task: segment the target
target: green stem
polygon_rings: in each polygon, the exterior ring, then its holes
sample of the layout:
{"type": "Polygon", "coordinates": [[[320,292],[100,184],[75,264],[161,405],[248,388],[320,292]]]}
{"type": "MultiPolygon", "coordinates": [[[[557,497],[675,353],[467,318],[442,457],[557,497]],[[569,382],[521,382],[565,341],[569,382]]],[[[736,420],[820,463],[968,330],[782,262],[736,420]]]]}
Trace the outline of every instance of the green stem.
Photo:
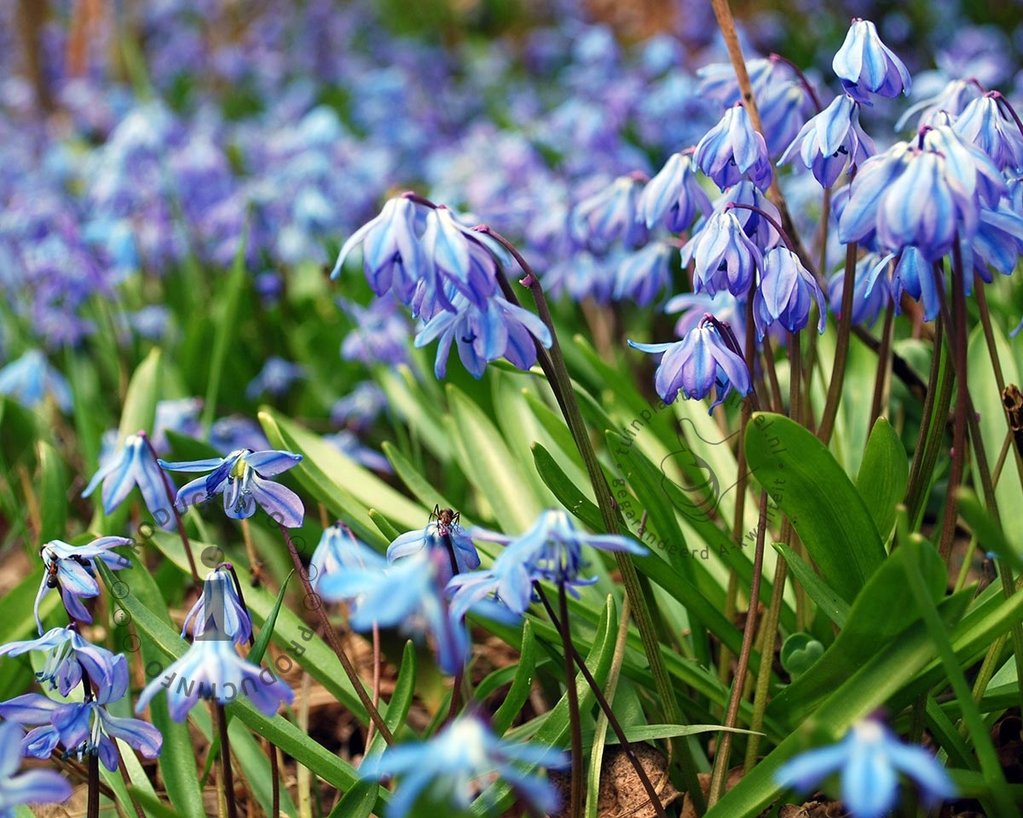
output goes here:
{"type": "Polygon", "coordinates": [[[230,754],[230,748],[226,715],[222,704],[218,703],[214,707],[220,740],[221,782],[227,807],[228,818],[237,818],[237,808],[235,797],[232,768],[230,754]]]}
{"type": "Polygon", "coordinates": [[[573,659],[569,647],[571,640],[566,590],[564,580],[558,584],[560,615],[560,633],[564,651],[564,665],[565,681],[569,712],[571,740],[571,766],[570,807],[569,814],[570,818],[579,818],[582,814],[584,799],[583,754],[582,739],[578,695],[573,667],[573,659]]]}
{"type": "Polygon", "coordinates": [[[877,419],[883,414],[888,402],[887,397],[890,382],[891,362],[891,350],[893,338],[894,320],[894,300],[890,300],[886,311],[881,340],[881,346],[878,354],[879,358],[868,426],[868,431],[872,430],[877,419]]]}

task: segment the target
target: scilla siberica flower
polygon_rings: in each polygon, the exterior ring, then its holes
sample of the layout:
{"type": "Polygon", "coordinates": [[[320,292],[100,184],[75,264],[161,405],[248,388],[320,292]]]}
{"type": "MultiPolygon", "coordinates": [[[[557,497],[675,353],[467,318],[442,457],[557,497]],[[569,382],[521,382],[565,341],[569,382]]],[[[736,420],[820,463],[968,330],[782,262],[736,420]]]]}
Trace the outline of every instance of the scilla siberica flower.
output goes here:
{"type": "Polygon", "coordinates": [[[47,654],[43,666],[35,672],[37,681],[66,696],[82,681],[84,674],[94,688],[112,686],[119,673],[126,673],[126,661],[123,654],[114,655],[109,651],[84,639],[74,627],[52,628],[36,640],[16,641],[0,646],[0,656],[18,656],[31,651],[43,651],[47,654]]]}
{"type": "Polygon", "coordinates": [[[28,408],[34,408],[40,405],[48,395],[52,397],[59,408],[65,412],[70,412],[72,407],[71,391],[64,377],[50,365],[43,353],[37,350],[29,350],[20,357],[0,369],[0,395],[11,396],[28,408]]]}
{"type": "Polygon", "coordinates": [[[840,773],[842,802],[855,818],[882,818],[897,804],[898,774],[902,773],[917,782],[926,805],[933,806],[955,795],[955,787],[944,769],[931,754],[921,748],[904,744],[879,721],[868,719],[854,726],[840,743],[810,751],[790,760],[775,773],[775,780],[779,785],[805,791],[815,788],[822,779],[835,772],[840,773]]]}
{"type": "Polygon", "coordinates": [[[65,608],[73,619],[86,623],[92,623],[92,617],[82,603],[81,598],[93,598],[99,595],[99,586],[96,579],[95,560],[100,558],[112,571],[130,567],[130,560],[115,553],[109,549],[132,544],[132,539],[110,536],[99,538],[86,545],[74,546],[59,540],[49,541],[41,547],[40,554],[45,570],[35,602],[34,611],[39,634],[43,633],[39,612],[42,600],[52,588],[58,588],[65,608]]]}
{"type": "Polygon", "coordinates": [[[270,670],[251,663],[238,654],[235,646],[248,641],[252,627],[250,618],[241,603],[227,568],[222,566],[209,574],[205,581],[202,596],[186,616],[182,636],[190,625],[193,632],[193,641],[186,652],[160,675],[154,678],[141,692],[135,711],[140,713],[152,698],[162,690],[166,690],[170,716],[176,721],[183,721],[200,699],[209,699],[223,705],[235,701],[241,696],[247,697],[260,712],[269,717],[275,714],[282,703],[291,704],[294,695],[292,690],[270,670]]]}
{"type": "Polygon", "coordinates": [[[183,510],[206,501],[216,494],[223,493],[225,514],[234,519],[252,517],[258,504],[278,523],[290,529],[301,526],[304,515],[304,507],[300,498],[291,490],[268,479],[282,473],[298,464],[302,459],[301,455],[279,450],[254,451],[250,449],[238,449],[221,458],[182,462],[159,461],[160,466],[167,470],[189,472],[212,471],[208,476],[195,479],[179,489],[176,498],[176,506],[183,510]]]}
{"type": "Polygon", "coordinates": [[[728,290],[732,295],[739,296],[748,292],[756,271],[762,264],[762,255],[760,249],[747,235],[734,210],[727,207],[723,210],[716,212],[681,250],[681,262],[684,267],[693,262],[694,288],[696,292],[706,292],[713,295],[720,290],[728,290]]]}
{"type": "Polygon", "coordinates": [[[480,566],[480,557],[472,540],[459,523],[452,521],[445,522],[439,520],[431,522],[423,529],[408,532],[397,537],[387,548],[387,561],[393,562],[423,551],[438,551],[450,557],[453,555],[458,573],[474,570],[480,566]]]}
{"type": "Polygon", "coordinates": [[[629,298],[639,306],[647,306],[660,291],[670,284],[670,274],[669,263],[673,250],[671,245],[662,241],[653,241],[643,248],[627,255],[615,269],[612,296],[617,302],[629,298]]]}
{"type": "Polygon", "coordinates": [[[27,804],[46,804],[62,802],[70,798],[72,791],[71,783],[56,771],[50,770],[34,769],[17,774],[23,755],[21,747],[22,730],[15,722],[7,721],[0,724],[0,818],[14,818],[16,806],[27,804]]]}
{"type": "Polygon", "coordinates": [[[645,186],[639,198],[638,210],[647,228],[652,230],[659,222],[674,234],[687,230],[698,215],[707,216],[712,210],[711,202],[701,185],[691,153],[675,153],[668,159],[663,167],[645,186]]]}
{"type": "Polygon", "coordinates": [[[654,354],[664,353],[655,374],[655,390],[666,404],[672,404],[681,390],[687,399],[703,399],[715,388],[717,394],[711,410],[724,401],[733,388],[743,397],[752,391],[750,375],[746,363],[719,328],[718,323],[712,316],[708,315],[680,341],[660,344],[640,344],[629,340],[629,345],[638,350],[654,354]]]}
{"type": "Polygon", "coordinates": [[[162,472],[144,431],[128,435],[119,449],[101,458],[100,467],[82,493],[83,498],[90,496],[102,482],[102,500],[104,512],[109,515],[126,499],[134,487],[138,486],[146,505],[157,524],[164,528],[175,529],[176,523],[162,472]]]}
{"type": "Polygon", "coordinates": [[[983,96],[975,99],[965,107],[952,126],[953,130],[967,143],[975,146],[986,153],[1000,170],[1023,168],[1023,137],[1017,124],[1011,119],[1004,115],[1000,102],[1001,96],[998,92],[989,92],[983,96]]]}
{"type": "Polygon", "coordinates": [[[647,236],[647,227],[638,210],[640,196],[646,180],[642,174],[618,176],[611,184],[600,189],[577,204],[569,216],[569,231],[574,240],[597,255],[604,255],[615,242],[620,240],[628,247],[633,249],[643,245],[647,236]]]}
{"type": "Polygon", "coordinates": [[[308,573],[314,590],[319,590],[319,584],[324,577],[349,570],[384,569],[387,563],[384,557],[355,537],[351,530],[340,521],[325,528],[310,561],[308,573]]]}
{"type": "MultiPolygon", "coordinates": [[[[891,292],[887,277],[872,279],[872,274],[879,262],[877,254],[867,253],[857,261],[854,276],[851,319],[853,325],[861,325],[872,326],[877,320],[881,312],[888,305],[891,292]]],[[[832,313],[841,320],[845,320],[841,314],[845,276],[845,271],[842,267],[828,280],[828,302],[832,313]]]]}
{"type": "Polygon", "coordinates": [[[747,110],[740,102],[726,110],[721,120],[707,132],[697,145],[694,160],[702,172],[709,177],[723,190],[736,184],[747,175],[756,186],[763,190],[771,184],[773,173],[764,137],[754,129],[747,110]]]}
{"type": "Polygon", "coordinates": [[[383,754],[367,758],[360,768],[360,777],[373,780],[396,777],[401,780],[388,806],[386,818],[406,818],[420,800],[428,800],[434,808],[455,808],[460,811],[468,808],[476,795],[495,773],[515,791],[520,802],[540,814],[554,814],[560,804],[557,792],[549,782],[523,769],[541,766],[551,769],[564,768],[569,763],[564,752],[547,746],[516,743],[498,738],[478,716],[470,714],[458,717],[427,742],[405,744],[388,748],[383,754]]]}
{"type": "Polygon", "coordinates": [[[873,23],[859,18],[854,18],[843,44],[833,59],[833,68],[849,95],[861,102],[870,104],[870,93],[892,98],[901,94],[908,94],[911,88],[911,77],[905,65],[881,40],[873,23]]]}
{"type": "Polygon", "coordinates": [[[114,739],[120,739],[138,751],[146,759],[158,758],[162,745],[162,734],[152,725],[139,719],[112,716],[105,707],[124,698],[128,688],[127,666],[125,662],[108,686],[95,688],[80,702],[59,702],[43,695],[32,693],[21,695],[0,704],[0,716],[30,729],[21,742],[24,755],[43,759],[48,758],[59,743],[65,747],[65,755],[80,758],[96,754],[107,770],[114,771],[118,768],[119,756],[114,739]]]}
{"type": "Polygon", "coordinates": [[[768,251],[764,256],[762,276],[754,297],[754,316],[759,339],[763,339],[768,327],[776,321],[790,332],[798,332],[807,325],[812,302],[816,301],[819,313],[818,332],[823,334],[826,323],[826,312],[823,294],[814,277],[804,268],[797,255],[787,248],[777,247],[768,251]]]}
{"type": "Polygon", "coordinates": [[[779,160],[779,164],[790,161],[798,149],[801,162],[825,189],[832,187],[846,168],[854,170],[875,152],[874,143],[859,125],[859,104],[850,95],[840,95],[826,109],[807,122],[779,160]]]}
{"type": "Polygon", "coordinates": [[[536,341],[548,348],[553,343],[549,328],[534,314],[495,295],[488,299],[482,308],[458,293],[452,301],[456,311],[439,310],[420,330],[415,339],[415,347],[421,347],[439,338],[434,372],[439,379],[445,376],[448,356],[453,343],[457,344],[460,359],[467,370],[476,378],[481,378],[488,362],[504,357],[519,369],[527,370],[535,364],[537,359],[536,341]]]}

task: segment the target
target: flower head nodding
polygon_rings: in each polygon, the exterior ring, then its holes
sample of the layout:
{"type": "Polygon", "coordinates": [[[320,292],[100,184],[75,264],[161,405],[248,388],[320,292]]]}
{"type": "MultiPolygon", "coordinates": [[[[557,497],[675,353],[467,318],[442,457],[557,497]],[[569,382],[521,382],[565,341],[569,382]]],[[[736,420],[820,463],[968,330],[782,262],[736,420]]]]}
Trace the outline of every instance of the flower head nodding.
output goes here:
{"type": "Polygon", "coordinates": [[[1004,114],[1000,103],[1001,95],[997,92],[990,92],[968,103],[951,127],[967,144],[973,145],[986,153],[1001,171],[1023,169],[1023,137],[1017,124],[1004,114]]]}
{"type": "Polygon", "coordinates": [[[171,529],[176,528],[176,522],[168,495],[164,478],[145,432],[140,432],[126,437],[119,450],[101,459],[100,467],[81,495],[88,498],[102,482],[102,500],[104,512],[109,515],[125,500],[134,487],[138,486],[148,509],[161,527],[171,529]]]}
{"type": "Polygon", "coordinates": [[[182,628],[182,637],[191,628],[194,640],[230,640],[239,646],[248,643],[252,635],[251,619],[238,594],[229,566],[223,565],[210,572],[205,579],[201,595],[186,615],[182,628]]]}
{"type": "Polygon", "coordinates": [[[638,174],[619,176],[609,185],[605,186],[576,205],[570,216],[569,227],[573,239],[596,255],[602,255],[608,252],[613,243],[620,240],[630,249],[635,249],[645,242],[647,235],[647,227],[638,210],[640,197],[646,179],[638,174]]]}
{"type": "Polygon", "coordinates": [[[660,171],[645,185],[639,199],[638,208],[647,228],[652,229],[660,222],[671,232],[678,233],[686,230],[698,215],[708,215],[712,209],[710,200],[700,183],[691,153],[674,153],[666,162],[660,171]]]}
{"type": "Polygon", "coordinates": [[[833,59],[833,68],[849,95],[861,102],[870,104],[870,93],[890,98],[909,93],[911,86],[911,77],[905,65],[880,39],[874,23],[858,18],[854,18],[843,44],[833,59]]]}
{"type": "Polygon", "coordinates": [[[280,474],[301,462],[301,455],[279,450],[254,451],[250,449],[238,449],[221,458],[182,462],[158,461],[163,468],[172,471],[194,472],[211,471],[209,475],[195,479],[177,491],[176,504],[180,510],[206,501],[216,494],[223,493],[225,514],[236,519],[251,517],[255,512],[257,504],[278,523],[291,529],[301,526],[304,515],[304,507],[300,498],[287,487],[266,479],[280,474]]]}
{"type": "Polygon", "coordinates": [[[470,537],[458,522],[431,521],[425,528],[405,533],[396,538],[387,548],[387,561],[393,562],[423,551],[439,551],[449,556],[453,555],[458,573],[470,572],[480,566],[480,557],[470,537]]]}
{"type": "Polygon", "coordinates": [[[763,339],[768,327],[776,321],[790,332],[798,332],[807,325],[812,303],[816,301],[819,313],[818,333],[823,333],[826,322],[826,313],[823,293],[813,276],[803,266],[795,252],[783,247],[776,247],[765,253],[761,281],[754,297],[754,316],[759,338],[763,339]]]}
{"type": "Polygon", "coordinates": [[[822,187],[831,188],[845,169],[854,170],[875,152],[874,142],[862,129],[859,123],[859,104],[850,95],[840,95],[827,108],[806,123],[782,156],[778,163],[784,163],[790,160],[798,149],[801,163],[811,171],[822,187]]]}
{"type": "Polygon", "coordinates": [[[0,724],[0,818],[13,818],[15,814],[14,807],[25,804],[46,804],[63,802],[72,796],[72,788],[70,782],[56,771],[35,769],[16,774],[23,757],[22,746],[22,731],[16,722],[7,721],[0,724]]]}
{"type": "Polygon", "coordinates": [[[764,137],[754,129],[748,112],[740,102],[726,110],[722,118],[698,143],[694,157],[695,164],[723,190],[736,184],[747,176],[760,190],[765,190],[772,182],[773,172],[764,137]]]}
{"type": "Polygon", "coordinates": [[[320,582],[326,577],[349,570],[362,570],[373,568],[382,570],[387,564],[384,557],[356,538],[350,529],[340,521],[325,528],[310,561],[309,574],[314,589],[318,591],[320,582]]]}
{"type": "Polygon", "coordinates": [[[16,656],[33,651],[46,651],[46,658],[42,668],[35,673],[37,681],[67,696],[86,676],[93,688],[112,687],[127,683],[127,664],[123,654],[114,655],[104,648],[90,643],[73,627],[66,626],[51,629],[37,639],[13,642],[0,646],[0,655],[16,656]]]}
{"type": "Polygon", "coordinates": [[[840,743],[810,751],[790,760],[777,771],[774,779],[782,786],[807,791],[815,787],[825,777],[835,772],[840,773],[842,802],[855,818],[882,818],[896,805],[898,790],[898,773],[903,773],[919,785],[925,803],[933,806],[955,795],[956,790],[949,776],[933,756],[922,748],[904,744],[879,721],[868,719],[854,726],[840,743]]]}
{"type": "Polygon", "coordinates": [[[726,206],[723,210],[716,212],[681,250],[681,262],[685,267],[692,261],[694,265],[694,288],[696,292],[705,291],[711,295],[726,289],[733,295],[738,297],[748,292],[756,270],[762,265],[762,253],[755,243],[749,238],[735,212],[726,206]]]}
{"type": "Polygon", "coordinates": [[[73,619],[86,623],[92,623],[92,617],[82,603],[81,598],[93,598],[99,595],[99,587],[95,574],[95,560],[100,558],[112,571],[130,567],[130,560],[115,553],[109,549],[132,544],[132,539],[111,536],[99,538],[86,545],[74,546],[59,540],[50,541],[41,547],[40,554],[45,570],[36,599],[34,610],[39,633],[43,632],[39,612],[40,604],[49,591],[55,587],[59,590],[65,609],[73,619]]]}

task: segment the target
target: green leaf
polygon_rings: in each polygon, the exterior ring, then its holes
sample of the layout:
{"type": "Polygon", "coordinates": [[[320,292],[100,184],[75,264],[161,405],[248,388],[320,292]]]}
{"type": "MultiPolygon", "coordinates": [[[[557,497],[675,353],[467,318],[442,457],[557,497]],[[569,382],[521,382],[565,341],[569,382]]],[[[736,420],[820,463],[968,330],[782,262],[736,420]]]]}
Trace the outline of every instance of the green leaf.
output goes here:
{"type": "Polygon", "coordinates": [[[534,464],[538,473],[566,510],[582,521],[585,525],[594,530],[602,530],[603,523],[599,509],[595,503],[584,495],[572,481],[568,478],[548,451],[539,442],[532,445],[534,464]]]}
{"type": "Polygon", "coordinates": [[[1023,559],[1016,549],[1009,543],[1002,528],[983,506],[974,493],[967,489],[961,487],[958,491],[959,512],[969,525],[982,551],[991,552],[1004,559],[1016,570],[1023,570],[1023,559]]]}
{"type": "Polygon", "coordinates": [[[208,432],[217,413],[217,404],[221,378],[230,344],[237,334],[238,321],[237,316],[240,299],[248,277],[245,262],[248,239],[248,228],[247,223],[236,253],[232,267],[220,296],[220,313],[214,321],[214,333],[212,349],[210,356],[210,366],[202,417],[202,427],[208,432]]]}
{"type": "Polygon", "coordinates": [[[435,504],[456,509],[457,505],[441,494],[441,487],[436,486],[426,477],[390,442],[384,441],[382,445],[382,451],[393,467],[396,474],[415,497],[419,500],[423,507],[431,509],[435,504]]]}
{"type": "Polygon", "coordinates": [[[343,797],[329,814],[328,818],[369,818],[377,802],[377,784],[372,781],[366,780],[357,782],[343,797]]]}
{"type": "Polygon", "coordinates": [[[294,573],[293,569],[282,583],[273,607],[261,626],[259,634],[253,644],[248,656],[249,661],[255,664],[260,663],[270,642],[281,608],[285,598],[288,584],[294,573]]]}
{"type": "Polygon", "coordinates": [[[536,641],[531,623],[527,618],[523,623],[522,636],[518,660],[511,686],[492,720],[493,729],[497,735],[503,736],[521,711],[532,689],[537,657],[536,641]]]}
{"type": "Polygon", "coordinates": [[[747,429],[745,449],[749,466],[759,482],[788,517],[804,545],[830,586],[846,601],[852,601],[868,579],[885,560],[885,550],[873,518],[852,483],[824,445],[810,432],[790,419],[771,413],[756,413],[747,429]]]}
{"type": "Polygon", "coordinates": [[[122,409],[118,437],[119,443],[123,443],[127,436],[143,431],[152,432],[156,406],[160,396],[162,373],[161,351],[154,347],[134,372],[130,380],[122,409]]]}
{"type": "Polygon", "coordinates": [[[909,464],[905,449],[899,437],[889,422],[884,418],[878,418],[870,435],[856,482],[858,491],[870,513],[882,539],[887,539],[893,529],[896,518],[896,506],[904,499],[908,478],[909,464]]]}
{"type": "Polygon", "coordinates": [[[837,593],[818,576],[814,571],[796,552],[793,548],[782,543],[774,543],[774,547],[782,556],[788,564],[794,575],[808,595],[833,623],[841,628],[845,625],[849,611],[849,604],[839,597],[837,593]]]}
{"type": "Polygon", "coordinates": [[[396,529],[385,516],[378,511],[371,508],[368,512],[371,519],[388,542],[392,542],[403,533],[396,529]]]}
{"type": "MultiPolygon", "coordinates": [[[[765,735],[759,732],[740,728],[730,728],[722,725],[708,724],[675,725],[669,724],[653,724],[651,725],[635,725],[623,728],[626,738],[630,744],[638,742],[650,741],[710,733],[728,732],[737,734],[754,735],[765,735]]],[[[610,733],[605,742],[609,744],[616,744],[620,743],[616,734],[610,733]]],[[[592,732],[588,735],[584,732],[584,746],[587,746],[587,739],[592,737],[592,732]]]]}
{"type": "Polygon", "coordinates": [[[39,491],[41,526],[39,538],[40,544],[65,537],[68,505],[68,486],[65,466],[59,454],[53,446],[44,441],[38,441],[37,446],[37,457],[39,464],[39,477],[40,487],[39,491]]]}
{"type": "Polygon", "coordinates": [[[806,672],[823,656],[825,648],[823,644],[807,633],[800,632],[792,634],[785,639],[780,652],[780,660],[783,667],[794,679],[806,672]]]}

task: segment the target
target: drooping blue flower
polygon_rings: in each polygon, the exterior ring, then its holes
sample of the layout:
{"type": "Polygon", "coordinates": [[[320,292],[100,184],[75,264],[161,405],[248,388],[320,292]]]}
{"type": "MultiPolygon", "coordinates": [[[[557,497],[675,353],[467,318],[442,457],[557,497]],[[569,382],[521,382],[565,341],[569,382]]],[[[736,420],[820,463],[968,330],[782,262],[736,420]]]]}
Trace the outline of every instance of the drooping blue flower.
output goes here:
{"type": "Polygon", "coordinates": [[[439,551],[449,557],[454,556],[458,574],[479,568],[480,558],[472,539],[458,522],[443,522],[439,521],[430,521],[425,528],[407,532],[393,540],[387,550],[387,558],[390,563],[423,551],[439,551]]]}
{"type": "Polygon", "coordinates": [[[286,394],[295,382],[305,377],[305,369],[302,365],[293,363],[276,356],[272,356],[265,361],[263,367],[256,377],[252,379],[246,388],[246,396],[251,400],[266,394],[273,396],[281,396],[286,394]]]}
{"type": "Polygon", "coordinates": [[[16,722],[6,721],[0,724],[0,818],[15,818],[15,807],[26,804],[48,804],[66,801],[72,794],[71,784],[66,778],[53,770],[33,769],[18,774],[23,755],[21,747],[22,731],[16,722]]]}
{"type": "Polygon", "coordinates": [[[867,278],[868,284],[865,296],[869,297],[874,287],[883,282],[882,291],[890,294],[897,313],[903,292],[922,303],[925,320],[930,321],[935,319],[940,311],[941,296],[935,276],[933,265],[917,247],[907,246],[898,254],[890,254],[881,259],[874,265],[867,278]]]}
{"type": "Polygon", "coordinates": [[[126,437],[120,449],[102,458],[98,470],[82,493],[82,497],[89,497],[102,482],[103,510],[109,516],[125,499],[137,485],[145,503],[157,524],[168,530],[175,530],[176,522],[164,477],[144,431],[126,437]]]}
{"type": "Polygon", "coordinates": [[[840,776],[842,801],[855,818],[881,818],[894,808],[898,799],[898,777],[900,772],[911,779],[919,786],[925,806],[932,807],[956,795],[956,788],[945,770],[933,756],[922,748],[902,743],[891,731],[878,721],[869,719],[855,725],[840,743],[807,752],[790,760],[775,773],[775,780],[779,785],[803,791],[813,790],[825,777],[837,772],[840,776]]]}
{"type": "Polygon", "coordinates": [[[752,389],[749,371],[744,360],[721,333],[715,320],[709,314],[680,341],[660,344],[640,344],[630,340],[629,345],[638,350],[654,354],[664,353],[655,374],[655,390],[666,404],[673,403],[680,390],[687,399],[702,399],[716,388],[716,398],[712,405],[711,410],[724,401],[733,389],[742,396],[748,395],[752,389]]]}
{"type": "Polygon", "coordinates": [[[746,109],[740,102],[726,110],[720,121],[706,133],[697,145],[694,157],[695,164],[723,190],[736,184],[747,176],[761,190],[767,189],[774,175],[763,135],[754,130],[752,122],[746,109]]]}
{"type": "Polygon", "coordinates": [[[309,574],[313,588],[318,591],[320,583],[323,577],[350,570],[384,569],[388,563],[384,557],[355,537],[349,528],[341,522],[337,522],[324,530],[310,561],[309,574]]]}
{"type": "Polygon", "coordinates": [[[0,369],[0,394],[12,397],[28,408],[34,408],[40,405],[49,394],[57,405],[63,412],[70,412],[72,407],[72,398],[70,389],[65,378],[51,366],[43,353],[34,349],[26,352],[20,357],[0,369]]]}
{"type": "MultiPolygon", "coordinates": [[[[749,180],[745,180],[726,190],[712,203],[715,214],[728,210],[733,214],[740,224],[745,235],[763,252],[783,241],[774,224],[780,224],[782,220],[779,210],[769,198],[749,180]],[[729,207],[729,205],[743,205],[746,207],[729,207]]],[[[697,222],[696,230],[702,230],[706,222],[697,222]]]]}
{"type": "Polygon", "coordinates": [[[859,104],[848,94],[837,97],[825,110],[806,123],[781,157],[779,163],[790,161],[798,147],[801,163],[811,171],[819,183],[826,188],[832,187],[846,168],[853,171],[876,151],[873,140],[863,131],[859,123],[859,104]]]}
{"type": "Polygon", "coordinates": [[[246,696],[256,708],[267,717],[273,716],[281,705],[293,702],[294,692],[268,668],[260,667],[242,658],[237,652],[234,642],[226,634],[224,638],[201,638],[195,640],[184,654],[159,675],[152,679],[139,695],[136,712],[141,712],[153,697],[162,690],[166,690],[170,716],[176,721],[184,721],[191,709],[202,699],[212,700],[224,705],[246,696]]]}
{"type": "Polygon", "coordinates": [[[387,818],[406,818],[421,799],[436,809],[464,810],[469,807],[480,785],[496,774],[514,790],[520,803],[541,814],[555,814],[559,804],[558,792],[548,781],[527,770],[540,766],[550,769],[562,769],[569,763],[564,752],[547,746],[511,742],[497,737],[479,717],[471,714],[458,717],[428,741],[390,747],[382,754],[367,758],[360,768],[360,777],[372,780],[398,777],[399,784],[388,806],[387,818]]]}
{"type": "Polygon", "coordinates": [[[36,680],[65,696],[81,682],[84,674],[94,687],[117,687],[122,676],[127,680],[127,664],[123,654],[115,655],[106,649],[88,642],[72,627],[52,628],[36,640],[16,641],[0,646],[0,656],[18,656],[31,651],[46,651],[46,658],[42,668],[35,672],[36,680]]]}
{"type": "Polygon", "coordinates": [[[758,338],[762,340],[769,326],[777,322],[790,332],[797,332],[803,329],[808,322],[812,302],[816,301],[819,313],[818,332],[823,334],[826,323],[826,313],[823,293],[812,274],[807,271],[795,253],[787,248],[777,247],[765,252],[760,283],[755,293],[753,306],[758,338]]]}
{"type": "Polygon", "coordinates": [[[661,290],[670,284],[670,275],[669,262],[674,248],[668,243],[661,241],[654,241],[638,251],[628,254],[616,268],[612,296],[617,301],[628,299],[640,306],[647,306],[661,290]]]}
{"type": "Polygon", "coordinates": [[[967,104],[952,126],[953,130],[967,143],[975,146],[987,154],[1000,171],[1023,169],[1023,137],[1016,122],[1005,114],[999,101],[1001,96],[998,92],[989,92],[967,104]]]}
{"type": "Polygon", "coordinates": [[[620,176],[577,204],[569,217],[569,228],[572,238],[595,254],[602,255],[609,251],[614,242],[620,241],[630,248],[640,247],[647,238],[647,226],[639,211],[639,203],[646,179],[640,174],[620,176]]]}
{"type": "Polygon", "coordinates": [[[833,59],[833,69],[841,81],[847,93],[857,100],[869,105],[871,93],[890,98],[909,93],[911,88],[911,77],[905,65],[881,40],[873,22],[854,17],[843,44],[833,59]]]}
{"type": "Polygon", "coordinates": [[[738,299],[726,290],[720,290],[712,296],[708,293],[684,293],[674,296],[665,304],[664,312],[668,314],[680,313],[674,328],[675,335],[681,339],[704,320],[707,314],[714,315],[718,321],[728,326],[735,336],[739,349],[745,349],[745,299],[738,299]]]}
{"type": "Polygon", "coordinates": [[[99,595],[99,586],[96,579],[95,559],[102,560],[112,571],[130,567],[130,560],[109,550],[116,547],[130,545],[132,540],[120,537],[109,536],[99,538],[86,545],[74,546],[59,540],[49,541],[41,547],[40,554],[45,570],[35,602],[34,611],[39,634],[43,633],[39,610],[42,600],[52,588],[58,588],[65,608],[73,619],[86,623],[92,623],[92,617],[82,603],[81,598],[93,598],[99,595]]]}
{"type": "Polygon", "coordinates": [[[253,451],[249,449],[240,449],[230,453],[226,457],[184,462],[168,462],[160,460],[160,466],[171,471],[195,472],[210,471],[209,475],[195,479],[178,490],[175,504],[181,511],[206,501],[223,492],[225,513],[236,520],[254,515],[257,504],[278,523],[289,528],[301,527],[305,507],[298,495],[286,487],[267,479],[278,475],[298,464],[302,459],[301,455],[279,450],[253,451]]]}
{"type": "MultiPolygon", "coordinates": [[[[438,274],[434,280],[448,282],[475,304],[481,307],[497,288],[495,259],[482,243],[482,236],[461,223],[447,206],[442,205],[428,211],[422,241],[426,257],[438,274]]],[[[420,307],[418,314],[428,318],[433,314],[433,309],[420,307]]],[[[449,300],[444,298],[440,300],[448,309],[449,300]]],[[[443,287],[438,284],[439,289],[438,296],[443,296],[443,287]]]]}
{"type": "Polygon", "coordinates": [[[453,614],[444,597],[443,584],[451,570],[444,565],[448,558],[443,552],[421,552],[382,567],[377,564],[369,564],[365,567],[325,573],[317,583],[317,591],[326,601],[346,601],[349,605],[349,623],[356,631],[369,631],[375,624],[384,627],[396,627],[419,634],[428,633],[432,638],[438,659],[438,665],[447,675],[455,675],[462,670],[469,654],[470,644],[466,627],[461,618],[453,614]]]}
{"type": "Polygon", "coordinates": [[[197,640],[230,640],[239,645],[247,644],[252,636],[252,626],[251,619],[237,592],[231,572],[223,565],[209,572],[204,581],[201,595],[188,612],[182,624],[182,637],[191,629],[193,638],[197,640]]]}
{"type": "MultiPolygon", "coordinates": [[[[891,296],[890,286],[887,277],[872,279],[872,273],[879,261],[877,254],[866,254],[857,261],[854,273],[851,320],[854,325],[872,326],[888,303],[891,296]]],[[[831,312],[841,320],[845,320],[841,311],[845,274],[844,267],[836,272],[828,281],[828,301],[831,312]]]]}
{"type": "Polygon", "coordinates": [[[340,307],[354,321],[355,326],[343,340],[340,349],[340,355],[343,360],[360,361],[368,365],[383,364],[391,366],[408,362],[411,331],[409,319],[399,309],[397,300],[391,294],[374,299],[367,308],[343,299],[338,300],[340,307]]]}
{"type": "Polygon", "coordinates": [[[701,186],[691,153],[676,153],[671,155],[662,168],[643,188],[638,204],[639,213],[648,229],[652,229],[659,223],[663,224],[670,232],[678,233],[688,229],[697,215],[708,216],[712,210],[710,199],[701,186]]]}
{"type": "Polygon", "coordinates": [[[748,292],[756,271],[762,264],[762,255],[760,249],[747,235],[734,210],[726,208],[713,214],[701,229],[682,248],[680,257],[683,267],[693,261],[694,291],[699,292],[705,291],[712,295],[721,290],[726,290],[738,297],[748,292]]]}
{"type": "Polygon", "coordinates": [[[536,342],[548,348],[552,342],[549,328],[534,314],[496,295],[487,300],[485,307],[481,309],[459,293],[452,301],[456,312],[440,311],[421,328],[415,339],[415,347],[421,347],[439,338],[434,374],[439,378],[444,378],[451,345],[456,342],[460,358],[466,369],[476,378],[481,378],[488,362],[504,357],[519,369],[527,370],[535,364],[537,359],[536,342]]]}
{"type": "Polygon", "coordinates": [[[905,125],[914,115],[919,114],[918,129],[945,123],[948,117],[957,118],[971,101],[982,95],[983,91],[974,80],[953,79],[946,84],[940,93],[920,101],[907,109],[896,123],[896,130],[901,131],[905,125]]]}

